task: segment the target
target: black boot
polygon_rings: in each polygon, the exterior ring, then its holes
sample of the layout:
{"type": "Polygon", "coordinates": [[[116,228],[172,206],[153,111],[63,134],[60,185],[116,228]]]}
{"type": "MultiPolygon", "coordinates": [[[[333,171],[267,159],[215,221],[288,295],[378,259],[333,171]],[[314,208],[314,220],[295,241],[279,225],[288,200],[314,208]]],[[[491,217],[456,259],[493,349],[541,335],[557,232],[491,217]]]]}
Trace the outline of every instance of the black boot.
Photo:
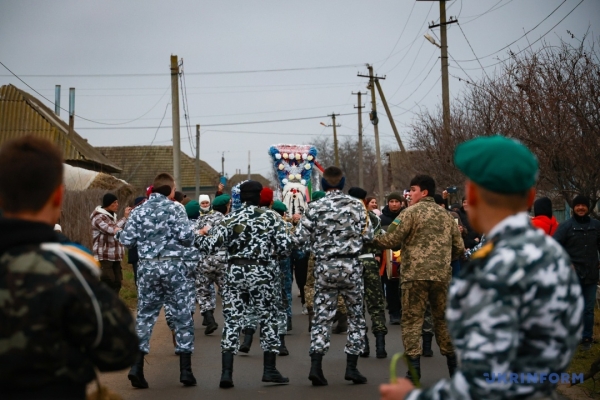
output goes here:
{"type": "Polygon", "coordinates": [[[314,316],[314,310],[312,307],[308,307],[308,317],[309,321],[308,328],[308,332],[310,333],[312,329],[312,323],[314,316]]]}
{"type": "Polygon", "coordinates": [[[253,339],[253,335],[255,332],[255,330],[251,328],[246,328],[244,332],[245,334],[244,338],[244,342],[242,344],[239,349],[240,352],[247,353],[249,352],[252,344],[253,339]]]}
{"type": "Polygon", "coordinates": [[[289,379],[287,377],[283,377],[280,373],[276,368],[276,353],[272,352],[264,352],[264,368],[263,373],[262,382],[285,383],[289,383],[289,379]]]}
{"type": "Polygon", "coordinates": [[[364,350],[360,355],[360,357],[367,358],[369,357],[370,353],[370,347],[369,342],[368,335],[366,332],[364,338],[365,342],[365,346],[364,350]]]}
{"type": "Polygon", "coordinates": [[[348,329],[347,318],[347,314],[345,314],[339,313],[338,317],[337,318],[337,326],[333,329],[332,333],[339,334],[346,333],[348,329]]]}
{"type": "Polygon", "coordinates": [[[131,382],[132,386],[138,388],[148,388],[149,386],[147,382],[144,377],[143,371],[144,363],[144,357],[147,353],[140,352],[137,357],[135,362],[130,370],[128,374],[128,378],[131,382]]]}
{"type": "Polygon", "coordinates": [[[362,375],[357,369],[358,355],[347,354],[347,362],[345,374],[345,380],[352,381],[356,384],[363,384],[367,382],[367,378],[362,375]]]}
{"type": "Polygon", "coordinates": [[[279,335],[280,339],[280,343],[279,354],[281,356],[288,356],[289,354],[289,352],[286,346],[285,341],[285,335],[279,335]]]}
{"type": "Polygon", "coordinates": [[[180,382],[187,386],[195,386],[197,382],[192,372],[191,365],[191,353],[180,353],[180,382]]]}
{"type": "Polygon", "coordinates": [[[218,324],[216,322],[214,318],[213,312],[214,311],[211,310],[207,311],[203,314],[205,319],[207,323],[205,331],[205,335],[208,335],[212,333],[218,328],[218,324]]]}
{"type": "Polygon", "coordinates": [[[292,329],[292,318],[293,317],[289,316],[287,318],[287,331],[291,331],[292,329]]]}
{"type": "Polygon", "coordinates": [[[219,383],[220,388],[230,388],[234,386],[232,378],[233,366],[234,354],[228,351],[222,353],[222,374],[220,380],[220,385],[219,383]]]}
{"type": "Polygon", "coordinates": [[[450,376],[451,378],[455,374],[457,367],[457,361],[456,354],[452,354],[447,356],[447,364],[450,376]]]}
{"type": "Polygon", "coordinates": [[[317,353],[313,353],[309,356],[311,356],[311,367],[308,379],[312,381],[312,386],[324,386],[328,385],[328,382],[324,376],[322,369],[322,364],[323,354],[317,353]]]}
{"type": "Polygon", "coordinates": [[[207,317],[206,319],[205,313],[201,313],[201,314],[203,317],[202,327],[203,326],[208,326],[207,317]]]}
{"type": "Polygon", "coordinates": [[[433,352],[431,347],[432,345],[433,334],[431,333],[423,333],[422,337],[423,339],[423,344],[422,355],[425,357],[433,357],[433,352]]]}
{"type": "Polygon", "coordinates": [[[420,360],[420,356],[418,356],[414,358],[408,357],[409,364],[412,366],[415,371],[417,376],[415,378],[411,373],[410,367],[408,371],[407,370],[406,378],[410,380],[415,384],[418,383],[421,377],[420,360]]]}
{"type": "Polygon", "coordinates": [[[376,344],[376,357],[382,359],[380,358],[385,358],[387,357],[387,353],[385,349],[385,334],[381,333],[377,333],[375,334],[376,344]]]}

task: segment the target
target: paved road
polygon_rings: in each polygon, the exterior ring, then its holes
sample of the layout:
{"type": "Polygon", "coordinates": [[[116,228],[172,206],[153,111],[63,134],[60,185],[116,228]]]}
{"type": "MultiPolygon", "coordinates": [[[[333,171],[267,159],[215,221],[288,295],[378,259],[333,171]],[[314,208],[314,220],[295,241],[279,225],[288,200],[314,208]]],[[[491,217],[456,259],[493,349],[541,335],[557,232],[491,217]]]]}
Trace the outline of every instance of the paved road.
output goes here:
{"type": "MultiPolygon", "coordinates": [[[[221,369],[220,336],[223,320],[219,309],[216,317],[220,329],[208,337],[204,335],[200,316],[195,321],[196,335],[192,369],[198,381],[198,385],[194,387],[184,387],[179,382],[179,358],[174,355],[171,336],[161,312],[151,342],[151,353],[146,357],[145,376],[150,385],[149,389],[143,390],[132,388],[127,378],[127,371],[103,374],[100,381],[127,399],[195,399],[203,398],[226,399],[238,399],[242,395],[246,399],[340,399],[358,395],[363,399],[378,399],[378,385],[389,380],[389,367],[391,354],[402,351],[400,326],[389,326],[390,331],[386,338],[388,359],[376,359],[374,355],[374,338],[370,335],[372,350],[371,358],[359,358],[358,369],[369,379],[366,385],[356,385],[344,380],[345,364],[346,357],[343,351],[346,335],[332,335],[332,345],[323,362],[324,373],[329,382],[328,387],[313,387],[308,379],[310,367],[309,349],[308,317],[301,314],[300,300],[295,293],[294,298],[293,329],[286,338],[286,343],[291,355],[277,358],[277,366],[281,373],[290,378],[290,385],[277,385],[261,383],[263,356],[256,335],[250,354],[235,356],[233,377],[235,388],[225,390],[218,387],[221,369]]],[[[434,358],[422,358],[423,386],[430,386],[439,379],[448,376],[445,360],[434,343],[434,358]]],[[[404,375],[407,367],[401,365],[398,373],[404,375]]]]}

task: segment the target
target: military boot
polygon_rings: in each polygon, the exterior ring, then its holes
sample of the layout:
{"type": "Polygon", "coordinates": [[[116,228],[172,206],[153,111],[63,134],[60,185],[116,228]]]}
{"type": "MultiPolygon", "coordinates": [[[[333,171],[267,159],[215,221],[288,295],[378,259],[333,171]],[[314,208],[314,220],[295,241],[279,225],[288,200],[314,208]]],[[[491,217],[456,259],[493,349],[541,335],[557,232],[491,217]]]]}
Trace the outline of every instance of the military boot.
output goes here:
{"type": "Polygon", "coordinates": [[[423,333],[422,337],[423,339],[423,344],[422,355],[425,357],[433,357],[433,352],[431,347],[432,345],[433,334],[431,333],[423,333]]]}
{"type": "Polygon", "coordinates": [[[180,353],[180,382],[187,386],[195,386],[197,382],[192,372],[191,367],[191,353],[180,353]]]}
{"type": "Polygon", "coordinates": [[[365,347],[363,352],[361,352],[360,357],[367,358],[370,356],[370,347],[369,342],[368,335],[366,332],[364,337],[365,343],[365,347]]]}
{"type": "Polygon", "coordinates": [[[203,317],[202,327],[203,326],[208,326],[207,317],[206,319],[205,313],[201,313],[201,314],[203,317]]]}
{"type": "Polygon", "coordinates": [[[415,374],[416,372],[416,376],[413,376],[410,367],[408,371],[407,370],[406,378],[410,380],[415,384],[419,382],[421,377],[420,358],[420,356],[418,356],[414,358],[408,356],[409,365],[413,367],[415,374]]]}
{"type": "Polygon", "coordinates": [[[345,374],[345,380],[351,381],[356,384],[363,384],[367,382],[367,378],[362,375],[357,369],[358,355],[347,354],[347,362],[345,374]]]}
{"type": "Polygon", "coordinates": [[[456,371],[457,367],[457,359],[456,354],[452,354],[447,356],[447,364],[449,372],[450,377],[453,377],[456,371]]]}
{"type": "Polygon", "coordinates": [[[348,329],[347,318],[347,314],[345,314],[339,313],[337,319],[337,325],[332,331],[333,333],[338,334],[346,333],[348,329]]]}
{"type": "Polygon", "coordinates": [[[283,383],[289,383],[289,379],[287,377],[283,377],[280,373],[276,368],[276,353],[272,352],[264,352],[264,368],[263,373],[262,382],[283,383]]]}
{"type": "Polygon", "coordinates": [[[289,354],[289,352],[286,346],[285,341],[285,335],[279,335],[280,339],[280,343],[279,354],[281,356],[288,356],[289,354]]]}
{"type": "Polygon", "coordinates": [[[229,351],[222,353],[222,374],[220,380],[220,385],[219,383],[220,388],[230,388],[235,387],[232,378],[233,366],[234,354],[229,351]]]}
{"type": "Polygon", "coordinates": [[[292,329],[292,316],[288,316],[287,319],[287,331],[291,331],[292,329]]]}
{"type": "Polygon", "coordinates": [[[213,311],[209,310],[205,312],[204,311],[203,315],[207,323],[207,325],[205,331],[205,335],[208,335],[212,333],[218,328],[218,324],[216,322],[214,318],[213,311]]]}
{"type": "Polygon", "coordinates": [[[314,315],[314,310],[311,306],[307,308],[308,312],[308,318],[309,322],[308,327],[308,332],[310,333],[312,329],[312,323],[315,313],[314,315]]]}
{"type": "Polygon", "coordinates": [[[376,344],[376,357],[382,359],[380,358],[385,358],[387,357],[387,353],[385,349],[385,334],[383,333],[377,333],[375,334],[376,344]]]}
{"type": "Polygon", "coordinates": [[[324,376],[322,369],[322,364],[323,354],[319,353],[313,353],[309,356],[311,356],[311,367],[308,379],[312,381],[312,386],[324,386],[328,385],[328,382],[324,376]]]}
{"type": "Polygon", "coordinates": [[[144,357],[147,353],[139,352],[135,362],[131,368],[128,374],[128,378],[131,382],[132,386],[138,388],[148,388],[149,386],[147,382],[144,377],[143,371],[144,363],[144,357]]]}
{"type": "Polygon", "coordinates": [[[243,343],[242,344],[239,349],[240,352],[247,353],[249,352],[252,344],[253,339],[253,335],[255,332],[255,330],[251,328],[246,328],[244,331],[245,334],[243,343]]]}

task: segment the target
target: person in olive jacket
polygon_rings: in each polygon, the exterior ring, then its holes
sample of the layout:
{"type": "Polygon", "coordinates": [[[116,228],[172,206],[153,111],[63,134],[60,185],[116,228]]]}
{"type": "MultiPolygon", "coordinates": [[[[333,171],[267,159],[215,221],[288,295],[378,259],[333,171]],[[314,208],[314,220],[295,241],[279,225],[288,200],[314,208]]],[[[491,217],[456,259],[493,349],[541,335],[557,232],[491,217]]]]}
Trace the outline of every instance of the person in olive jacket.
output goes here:
{"type": "Polygon", "coordinates": [[[600,221],[590,218],[590,200],[585,196],[577,195],[572,202],[573,212],[573,217],[558,226],[553,238],[561,244],[570,257],[579,278],[584,298],[583,331],[581,345],[584,350],[591,348],[594,322],[594,311],[600,264],[599,260],[600,242],[600,221]]]}

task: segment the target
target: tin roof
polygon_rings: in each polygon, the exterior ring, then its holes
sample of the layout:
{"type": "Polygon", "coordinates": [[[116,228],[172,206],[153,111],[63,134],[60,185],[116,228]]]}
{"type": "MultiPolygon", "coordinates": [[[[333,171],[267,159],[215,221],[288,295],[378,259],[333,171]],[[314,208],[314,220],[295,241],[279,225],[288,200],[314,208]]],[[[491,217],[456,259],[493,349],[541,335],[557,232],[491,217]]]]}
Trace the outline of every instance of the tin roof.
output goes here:
{"type": "MultiPolygon", "coordinates": [[[[275,187],[271,181],[260,174],[251,174],[251,180],[261,183],[263,187],[275,187]]],[[[236,174],[230,177],[227,184],[230,187],[232,187],[239,183],[244,181],[248,179],[248,174],[243,174],[239,173],[241,174],[236,174]]]]}
{"type": "Polygon", "coordinates": [[[121,171],[121,169],[92,146],[83,138],[74,131],[72,135],[69,135],[69,126],[39,100],[28,93],[10,84],[0,87],[0,146],[6,141],[30,134],[47,139],[59,147],[67,164],[97,171],[113,173],[121,171]]]}
{"type": "MultiPolygon", "coordinates": [[[[114,175],[124,180],[139,190],[144,190],[151,185],[156,175],[164,172],[173,173],[173,146],[116,146],[114,147],[97,147],[96,149],[101,152],[108,158],[122,167],[122,172],[114,175]]],[[[181,157],[181,180],[183,188],[178,190],[193,190],[195,186],[195,159],[182,152],[181,157]]],[[[200,187],[207,191],[216,188],[219,181],[220,174],[204,161],[200,160],[200,187]]]]}

